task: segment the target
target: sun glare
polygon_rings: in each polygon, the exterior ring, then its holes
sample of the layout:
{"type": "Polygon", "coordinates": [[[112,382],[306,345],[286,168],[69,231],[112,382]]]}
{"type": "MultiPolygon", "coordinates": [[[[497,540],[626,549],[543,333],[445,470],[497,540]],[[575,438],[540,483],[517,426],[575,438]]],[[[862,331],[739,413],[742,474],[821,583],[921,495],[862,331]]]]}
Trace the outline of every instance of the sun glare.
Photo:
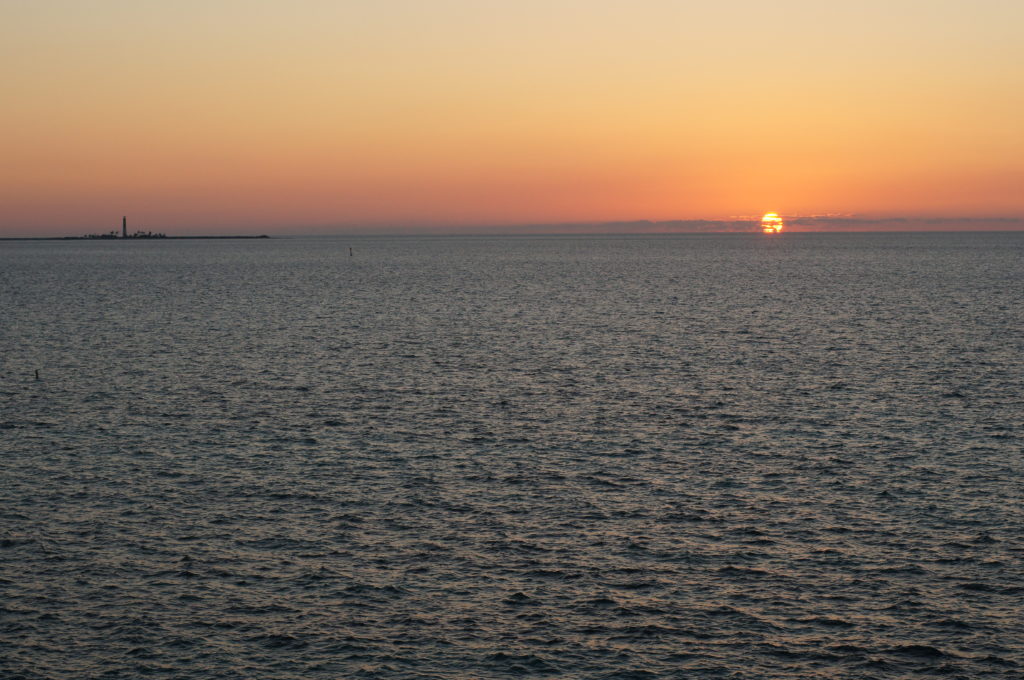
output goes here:
{"type": "Polygon", "coordinates": [[[782,218],[777,213],[772,212],[764,214],[761,220],[761,228],[763,233],[769,234],[780,233],[783,229],[784,226],[782,218]]]}

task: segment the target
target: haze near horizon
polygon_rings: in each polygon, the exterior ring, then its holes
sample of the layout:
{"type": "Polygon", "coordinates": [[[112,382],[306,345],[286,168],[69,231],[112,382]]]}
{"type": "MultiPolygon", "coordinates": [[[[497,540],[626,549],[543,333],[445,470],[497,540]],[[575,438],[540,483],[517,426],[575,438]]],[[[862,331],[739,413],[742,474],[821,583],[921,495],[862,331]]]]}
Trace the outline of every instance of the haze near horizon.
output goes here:
{"type": "Polygon", "coordinates": [[[778,211],[798,229],[1022,228],[1024,215],[1024,46],[1016,35],[1024,20],[1024,4],[1000,0],[833,3],[746,0],[700,5],[655,0],[632,5],[608,0],[501,3],[446,1],[359,3],[310,0],[286,4],[183,0],[174,4],[59,1],[6,3],[0,11],[0,82],[4,164],[0,168],[0,236],[68,235],[115,228],[123,214],[148,229],[196,233],[469,230],[534,224],[534,231],[650,220],[669,231],[756,221],[764,212],[778,211]]]}

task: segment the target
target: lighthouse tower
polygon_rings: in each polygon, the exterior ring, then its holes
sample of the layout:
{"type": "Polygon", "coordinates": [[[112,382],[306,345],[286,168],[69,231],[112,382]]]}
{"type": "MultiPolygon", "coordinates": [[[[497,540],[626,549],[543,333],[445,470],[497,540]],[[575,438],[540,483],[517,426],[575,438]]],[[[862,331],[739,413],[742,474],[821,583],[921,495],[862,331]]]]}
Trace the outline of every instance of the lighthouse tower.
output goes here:
{"type": "Polygon", "coordinates": [[[123,216],[122,221],[122,238],[127,238],[126,216],[123,216]]]}

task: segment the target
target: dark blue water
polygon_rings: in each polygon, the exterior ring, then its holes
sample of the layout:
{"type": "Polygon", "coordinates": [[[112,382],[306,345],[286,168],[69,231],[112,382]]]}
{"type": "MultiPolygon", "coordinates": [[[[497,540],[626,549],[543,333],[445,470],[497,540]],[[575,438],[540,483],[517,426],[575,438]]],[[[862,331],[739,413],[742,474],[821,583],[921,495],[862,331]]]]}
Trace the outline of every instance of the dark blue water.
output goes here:
{"type": "Polygon", "coordinates": [[[1019,678],[1024,677],[1024,234],[986,234],[710,235],[670,237],[291,239],[255,241],[5,242],[0,250],[0,678],[81,678],[1019,678]]]}

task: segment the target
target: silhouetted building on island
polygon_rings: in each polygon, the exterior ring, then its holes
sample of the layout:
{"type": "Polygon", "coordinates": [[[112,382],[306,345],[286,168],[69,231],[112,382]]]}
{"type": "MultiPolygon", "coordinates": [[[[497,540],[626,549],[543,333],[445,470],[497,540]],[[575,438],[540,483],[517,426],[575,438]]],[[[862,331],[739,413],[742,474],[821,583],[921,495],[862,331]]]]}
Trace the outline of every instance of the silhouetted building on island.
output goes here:
{"type": "Polygon", "coordinates": [[[122,216],[122,230],[120,236],[113,230],[107,233],[101,234],[86,234],[81,238],[94,239],[146,239],[167,238],[164,233],[154,232],[149,231],[145,232],[140,230],[129,235],[127,231],[127,221],[126,216],[122,216]]]}

